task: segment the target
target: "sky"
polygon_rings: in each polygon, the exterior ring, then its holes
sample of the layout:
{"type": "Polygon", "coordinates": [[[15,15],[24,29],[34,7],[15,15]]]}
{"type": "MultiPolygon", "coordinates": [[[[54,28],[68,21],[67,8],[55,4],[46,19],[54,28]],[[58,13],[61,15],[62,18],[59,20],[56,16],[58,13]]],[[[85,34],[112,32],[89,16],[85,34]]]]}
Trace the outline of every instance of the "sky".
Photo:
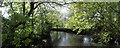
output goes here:
{"type": "MultiPolygon", "coordinates": [[[[69,8],[68,10],[67,5],[63,6],[65,7],[57,7],[56,10],[59,11],[61,12],[59,13],[61,13],[63,17],[67,17],[68,12],[69,14],[69,8]]],[[[2,11],[2,15],[6,18],[10,17],[9,16],[7,12],[8,8],[6,7],[0,7],[0,11],[2,11]]]]}
{"type": "Polygon", "coordinates": [[[62,7],[59,7],[55,8],[59,11],[60,11],[62,18],[68,18],[68,14],[70,10],[69,7],[71,5],[63,5],[62,7]]]}
{"type": "Polygon", "coordinates": [[[9,15],[7,13],[7,7],[0,7],[0,11],[2,11],[2,15],[6,18],[8,18],[9,15]]]}

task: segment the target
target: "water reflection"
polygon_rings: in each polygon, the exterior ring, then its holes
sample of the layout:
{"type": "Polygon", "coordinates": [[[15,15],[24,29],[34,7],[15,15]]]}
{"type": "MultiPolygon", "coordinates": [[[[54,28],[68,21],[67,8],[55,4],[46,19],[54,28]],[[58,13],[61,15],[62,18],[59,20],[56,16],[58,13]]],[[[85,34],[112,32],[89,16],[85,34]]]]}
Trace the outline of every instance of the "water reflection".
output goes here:
{"type": "Polygon", "coordinates": [[[84,35],[83,37],[83,35],[79,35],[73,34],[62,32],[51,32],[51,35],[53,46],[97,46],[99,45],[91,41],[94,40],[89,36],[84,35]]]}
{"type": "Polygon", "coordinates": [[[119,44],[118,41],[115,41],[115,43],[118,47],[119,44]]]}
{"type": "Polygon", "coordinates": [[[83,39],[84,43],[88,43],[88,38],[86,37],[84,37],[84,41],[83,39]]]}
{"type": "Polygon", "coordinates": [[[91,41],[88,36],[84,36],[83,40],[83,44],[86,46],[90,46],[90,42],[88,41],[91,41]]]}

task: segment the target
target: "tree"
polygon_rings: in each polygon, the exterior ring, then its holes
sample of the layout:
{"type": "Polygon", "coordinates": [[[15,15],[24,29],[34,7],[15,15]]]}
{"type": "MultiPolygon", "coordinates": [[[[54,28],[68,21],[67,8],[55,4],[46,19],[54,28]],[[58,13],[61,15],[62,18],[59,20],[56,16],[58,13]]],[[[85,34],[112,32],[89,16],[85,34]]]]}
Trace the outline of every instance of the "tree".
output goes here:
{"type": "Polygon", "coordinates": [[[116,38],[120,38],[116,36],[119,36],[120,35],[119,32],[119,26],[117,22],[119,22],[117,18],[119,18],[119,6],[118,4],[120,3],[115,3],[109,2],[111,3],[107,2],[98,2],[90,3],[78,2],[80,3],[76,3],[70,6],[73,8],[72,14],[74,14],[73,16],[69,16],[71,17],[67,20],[71,21],[69,23],[69,25],[72,24],[70,25],[72,26],[68,26],[76,30],[77,29],[79,29],[80,32],[82,29],[89,29],[90,34],[96,34],[97,32],[98,39],[97,39],[99,42],[100,43],[108,44],[114,40],[115,42],[116,38]]]}
{"type": "MultiPolygon", "coordinates": [[[[10,15],[8,19],[7,19],[3,17],[2,18],[2,30],[3,28],[2,36],[3,40],[2,38],[3,42],[1,43],[3,43],[3,47],[9,47],[7,46],[14,47],[20,47],[22,46],[33,47],[38,44],[42,44],[40,46],[43,44],[42,39],[46,38],[44,37],[50,35],[50,28],[55,27],[56,27],[57,24],[60,24],[56,22],[60,22],[60,18],[57,16],[59,16],[59,12],[55,11],[53,11],[57,13],[52,13],[54,12],[50,9],[48,8],[50,7],[46,7],[49,3],[50,2],[41,2],[37,4],[38,3],[34,2],[29,2],[31,3],[25,2],[8,2],[10,3],[5,3],[3,4],[7,4],[8,7],[10,7],[8,11],[8,12],[10,15]],[[48,4],[44,4],[47,3],[48,3],[48,4]],[[36,3],[37,5],[35,6],[36,3]],[[54,21],[57,20],[59,21],[54,21]],[[22,7],[19,7],[20,6],[22,7]]],[[[57,2],[52,2],[55,3],[57,2]]]]}

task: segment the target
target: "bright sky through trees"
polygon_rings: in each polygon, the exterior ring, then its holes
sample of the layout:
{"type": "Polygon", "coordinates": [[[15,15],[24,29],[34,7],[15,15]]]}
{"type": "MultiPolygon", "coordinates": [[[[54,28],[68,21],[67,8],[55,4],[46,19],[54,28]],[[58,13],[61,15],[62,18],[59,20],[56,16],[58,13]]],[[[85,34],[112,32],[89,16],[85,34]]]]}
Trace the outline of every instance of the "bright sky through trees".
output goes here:
{"type": "Polygon", "coordinates": [[[7,8],[6,7],[2,8],[4,7],[0,7],[1,12],[2,10],[2,15],[6,18],[10,17],[9,16],[7,12],[7,8]]]}
{"type": "MultiPolygon", "coordinates": [[[[67,16],[67,15],[69,12],[68,6],[66,5],[62,7],[57,7],[56,5],[56,10],[60,12],[61,13],[63,17],[67,16]]],[[[0,9],[2,11],[2,15],[6,18],[10,17],[9,16],[7,12],[8,8],[6,7],[3,8],[2,6],[0,9]]]]}

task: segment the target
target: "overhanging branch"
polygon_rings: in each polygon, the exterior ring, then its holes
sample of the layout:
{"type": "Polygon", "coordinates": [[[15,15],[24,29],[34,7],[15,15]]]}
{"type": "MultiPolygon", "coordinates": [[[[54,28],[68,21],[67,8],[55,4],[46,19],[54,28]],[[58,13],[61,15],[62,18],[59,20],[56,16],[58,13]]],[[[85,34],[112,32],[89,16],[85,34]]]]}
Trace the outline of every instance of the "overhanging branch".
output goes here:
{"type": "Polygon", "coordinates": [[[34,6],[34,4],[38,3],[32,10],[31,8],[28,14],[29,17],[34,9],[35,10],[40,4],[47,3],[53,3],[58,5],[61,6],[68,4],[76,3],[78,2],[72,2],[66,3],[66,2],[62,4],[61,3],[53,2],[49,2],[45,1],[47,2],[39,2],[41,3],[35,2],[33,3],[32,1],[31,4],[32,5],[34,6]]]}

